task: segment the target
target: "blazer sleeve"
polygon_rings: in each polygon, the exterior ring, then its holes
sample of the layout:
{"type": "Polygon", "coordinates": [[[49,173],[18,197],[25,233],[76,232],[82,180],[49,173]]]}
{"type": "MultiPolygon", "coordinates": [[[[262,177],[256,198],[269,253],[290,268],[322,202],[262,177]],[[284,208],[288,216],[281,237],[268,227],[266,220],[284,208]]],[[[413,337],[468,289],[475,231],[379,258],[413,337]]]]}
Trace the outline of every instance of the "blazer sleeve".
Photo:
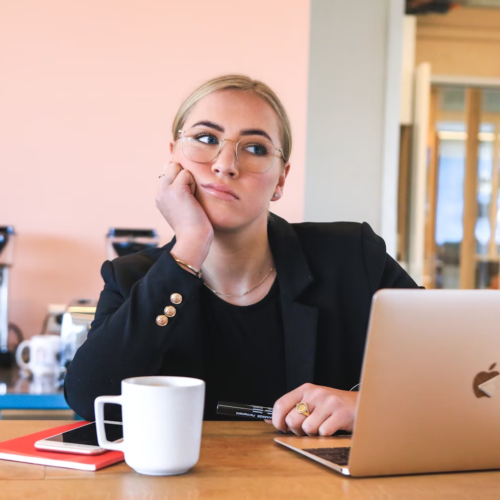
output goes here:
{"type": "Polygon", "coordinates": [[[363,257],[366,271],[372,294],[374,294],[377,290],[385,288],[420,288],[409,275],[386,251],[386,246],[384,240],[373,231],[369,224],[365,222],[362,227],[363,257]]]}
{"type": "MultiPolygon", "coordinates": [[[[65,379],[65,397],[70,407],[85,420],[94,420],[94,399],[101,395],[116,395],[121,393],[121,382],[124,378],[157,375],[166,356],[186,330],[193,331],[193,305],[196,301],[202,281],[177,265],[169,252],[165,251],[149,269],[145,275],[134,283],[128,295],[127,287],[121,286],[115,274],[115,263],[108,261],[103,264],[101,272],[105,285],[98,302],[95,319],[92,324],[87,339],[77,352],[69,367],[65,379]],[[177,313],[164,327],[156,325],[156,317],[162,314],[166,305],[174,305],[177,313]],[[169,301],[172,293],[179,293],[184,300],[176,306],[169,301]]],[[[107,410],[107,418],[113,419],[120,418],[114,404],[114,411],[107,410]]]]}

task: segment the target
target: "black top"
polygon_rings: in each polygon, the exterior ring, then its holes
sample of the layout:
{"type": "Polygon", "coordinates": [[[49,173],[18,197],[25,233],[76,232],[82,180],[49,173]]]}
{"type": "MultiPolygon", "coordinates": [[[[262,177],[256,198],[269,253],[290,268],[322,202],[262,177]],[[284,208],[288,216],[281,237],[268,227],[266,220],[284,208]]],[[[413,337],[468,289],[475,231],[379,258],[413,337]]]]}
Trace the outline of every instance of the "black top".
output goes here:
{"type": "MultiPolygon", "coordinates": [[[[365,223],[311,223],[291,224],[272,214],[268,224],[268,235],[279,282],[279,299],[283,326],[286,386],[288,392],[307,382],[347,391],[359,383],[372,296],[380,288],[416,288],[416,284],[394,259],[387,255],[384,241],[365,223]]],[[[77,352],[69,367],[65,380],[65,394],[69,406],[85,420],[94,420],[94,401],[97,396],[121,394],[121,380],[129,377],[159,375],[187,376],[206,379],[207,369],[204,354],[207,327],[202,300],[203,281],[179,267],[170,253],[174,240],[162,248],[150,249],[103,263],[101,272],[105,283],[97,307],[96,315],[87,339],[77,352]],[[174,292],[182,295],[182,302],[176,306],[177,314],[163,327],[157,325],[155,320],[171,302],[170,297],[174,292]]]]}
{"type": "MultiPolygon", "coordinates": [[[[275,401],[286,393],[286,385],[283,330],[279,298],[279,286],[277,278],[266,297],[257,303],[249,306],[237,306],[224,301],[206,288],[202,287],[202,305],[207,323],[205,349],[206,381],[205,420],[227,420],[233,418],[216,414],[217,401],[222,401],[272,407],[275,401]]],[[[240,416],[233,420],[241,420],[240,416]]]]}

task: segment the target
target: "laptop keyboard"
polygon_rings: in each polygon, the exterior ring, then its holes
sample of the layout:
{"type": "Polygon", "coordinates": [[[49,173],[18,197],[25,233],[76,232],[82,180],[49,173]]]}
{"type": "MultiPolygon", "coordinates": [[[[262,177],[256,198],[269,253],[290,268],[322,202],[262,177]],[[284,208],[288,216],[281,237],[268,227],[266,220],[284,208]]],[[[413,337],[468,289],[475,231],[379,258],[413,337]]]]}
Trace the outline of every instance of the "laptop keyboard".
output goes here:
{"type": "Polygon", "coordinates": [[[349,455],[350,451],[350,447],[339,447],[335,448],[323,448],[303,449],[303,451],[307,452],[314,455],[338,465],[344,466],[348,465],[349,455]]]}

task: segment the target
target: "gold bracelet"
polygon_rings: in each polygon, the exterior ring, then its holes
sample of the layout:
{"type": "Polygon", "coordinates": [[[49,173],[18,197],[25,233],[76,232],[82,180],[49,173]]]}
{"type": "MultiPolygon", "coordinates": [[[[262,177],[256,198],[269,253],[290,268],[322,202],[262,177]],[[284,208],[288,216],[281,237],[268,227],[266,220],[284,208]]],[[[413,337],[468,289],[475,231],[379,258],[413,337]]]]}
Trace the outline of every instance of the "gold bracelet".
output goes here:
{"type": "Polygon", "coordinates": [[[186,267],[195,273],[197,277],[201,279],[202,277],[202,273],[201,271],[196,269],[187,263],[174,257],[174,260],[179,264],[186,267]]]}

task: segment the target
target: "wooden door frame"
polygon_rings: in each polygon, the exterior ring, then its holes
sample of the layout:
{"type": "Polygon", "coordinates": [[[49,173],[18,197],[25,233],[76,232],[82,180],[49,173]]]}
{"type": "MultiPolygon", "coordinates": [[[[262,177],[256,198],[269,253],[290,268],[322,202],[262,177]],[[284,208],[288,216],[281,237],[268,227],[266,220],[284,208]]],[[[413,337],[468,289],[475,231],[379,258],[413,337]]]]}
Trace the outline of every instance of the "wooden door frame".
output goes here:
{"type": "Polygon", "coordinates": [[[425,232],[424,262],[423,285],[427,288],[435,288],[435,282],[436,240],[435,236],[436,226],[437,192],[438,174],[439,142],[436,127],[438,106],[439,90],[438,86],[431,86],[429,121],[428,138],[427,143],[429,152],[427,178],[427,200],[426,209],[425,232]]]}
{"type": "Polygon", "coordinates": [[[465,164],[464,191],[463,228],[463,236],[460,248],[460,288],[465,289],[475,289],[476,252],[476,240],[474,232],[477,219],[477,179],[479,148],[479,133],[481,118],[481,107],[482,89],[474,87],[468,87],[466,91],[466,126],[467,134],[465,164]]]}

